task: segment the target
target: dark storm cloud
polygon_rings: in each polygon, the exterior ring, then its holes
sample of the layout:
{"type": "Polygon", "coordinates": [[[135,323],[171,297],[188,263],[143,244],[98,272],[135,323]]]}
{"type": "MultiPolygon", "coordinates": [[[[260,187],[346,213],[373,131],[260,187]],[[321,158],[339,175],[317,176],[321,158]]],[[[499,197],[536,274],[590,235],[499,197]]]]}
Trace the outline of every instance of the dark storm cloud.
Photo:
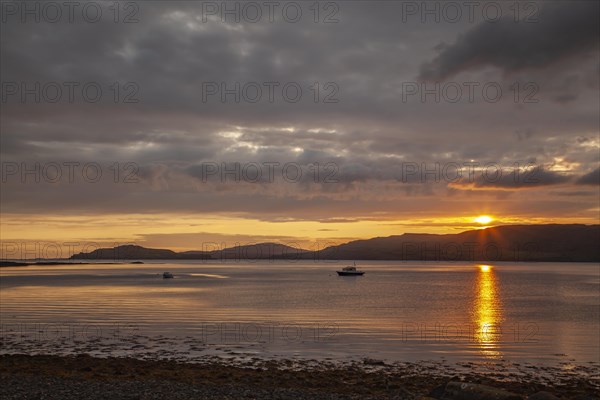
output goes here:
{"type": "Polygon", "coordinates": [[[462,189],[487,190],[493,189],[504,190],[513,190],[540,187],[562,184],[569,182],[572,178],[571,176],[561,173],[546,170],[542,167],[538,167],[515,174],[513,169],[510,174],[502,173],[500,169],[494,168],[486,172],[480,174],[474,179],[465,178],[451,184],[451,187],[462,189]]]}
{"type": "MultiPolygon", "coordinates": [[[[507,165],[534,161],[535,165],[552,165],[556,157],[580,164],[581,171],[590,171],[597,161],[598,62],[594,57],[585,58],[580,51],[590,45],[589,6],[566,3],[545,5],[539,23],[526,27],[519,24],[422,23],[417,19],[402,23],[401,2],[340,2],[340,23],[316,25],[310,17],[298,23],[243,23],[201,22],[200,2],[154,2],[140,2],[139,24],[115,24],[108,18],[97,24],[22,24],[11,22],[0,26],[2,82],[91,81],[101,83],[108,94],[112,82],[134,82],[139,86],[138,103],[115,103],[109,95],[95,104],[78,101],[71,104],[23,103],[14,98],[2,105],[1,152],[3,161],[28,162],[95,161],[105,166],[130,161],[139,165],[139,183],[126,186],[106,182],[93,185],[20,185],[13,182],[1,193],[3,212],[156,212],[173,211],[246,213],[272,221],[289,214],[290,218],[344,218],[376,212],[407,212],[439,208],[449,192],[460,198],[469,192],[447,190],[447,182],[423,182],[417,174],[402,180],[402,163],[501,162],[507,165]],[[513,101],[512,82],[497,74],[470,70],[467,81],[498,81],[505,94],[499,103],[483,102],[479,91],[475,102],[422,101],[418,94],[403,102],[403,84],[416,82],[420,65],[436,56],[432,50],[441,40],[460,38],[440,54],[441,72],[462,69],[475,50],[484,62],[509,70],[526,66],[541,66],[579,51],[581,57],[566,65],[558,80],[532,69],[518,79],[539,83],[539,102],[528,104],[513,101]],[[246,183],[201,182],[201,164],[206,163],[296,163],[307,170],[314,164],[336,164],[335,183],[323,184],[308,172],[296,182],[246,183]],[[221,82],[297,82],[305,88],[302,102],[222,102],[218,95],[203,103],[203,82],[221,82]],[[333,81],[339,86],[339,103],[314,102],[310,84],[333,81]],[[477,36],[497,38],[483,48],[477,36]],[[497,35],[520,41],[507,46],[497,35]],[[558,37],[575,19],[577,27],[558,37]]],[[[541,188],[561,178],[549,175],[537,187],[541,188]]],[[[509,189],[509,182],[497,184],[509,189]]]]}
{"type": "Polygon", "coordinates": [[[593,171],[580,177],[576,182],[577,184],[584,185],[600,185],[600,168],[598,168],[593,171]]]}
{"type": "MultiPolygon", "coordinates": [[[[421,79],[441,80],[467,69],[490,65],[500,68],[507,73],[525,68],[543,68],[551,64],[589,49],[597,49],[600,35],[599,26],[600,3],[596,1],[573,2],[549,2],[544,5],[535,21],[514,21],[514,16],[504,16],[497,22],[484,21],[458,37],[452,45],[442,44],[438,45],[439,53],[433,61],[423,64],[420,75],[421,79]]],[[[563,102],[573,99],[569,96],[564,96],[559,99],[563,102]]]]}

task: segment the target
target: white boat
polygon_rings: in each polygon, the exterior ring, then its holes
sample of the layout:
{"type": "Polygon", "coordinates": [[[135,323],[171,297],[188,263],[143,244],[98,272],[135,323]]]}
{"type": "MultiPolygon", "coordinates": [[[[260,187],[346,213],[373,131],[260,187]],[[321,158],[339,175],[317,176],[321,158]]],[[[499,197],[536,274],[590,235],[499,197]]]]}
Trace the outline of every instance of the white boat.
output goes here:
{"type": "Polygon", "coordinates": [[[173,274],[169,272],[164,272],[163,275],[163,279],[167,279],[174,278],[173,274]]]}
{"type": "Polygon", "coordinates": [[[336,271],[339,276],[360,276],[364,275],[365,272],[356,269],[356,265],[355,262],[353,266],[348,266],[344,267],[341,271],[336,271]]]}

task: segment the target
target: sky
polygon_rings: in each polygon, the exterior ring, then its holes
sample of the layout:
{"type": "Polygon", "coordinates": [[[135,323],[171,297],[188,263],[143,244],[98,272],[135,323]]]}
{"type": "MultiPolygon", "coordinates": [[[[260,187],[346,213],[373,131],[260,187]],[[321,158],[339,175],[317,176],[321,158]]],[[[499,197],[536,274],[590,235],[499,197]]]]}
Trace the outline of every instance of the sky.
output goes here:
{"type": "Polygon", "coordinates": [[[77,252],[87,244],[109,245],[129,243],[180,250],[202,249],[206,243],[230,245],[274,241],[313,249],[355,239],[415,232],[450,233],[491,225],[545,223],[599,223],[599,194],[599,3],[590,1],[518,2],[420,2],[382,1],[214,2],[184,1],[81,2],[72,6],[34,2],[2,2],[1,16],[1,69],[0,154],[2,169],[0,201],[2,253],[7,254],[7,246],[57,243],[68,257],[70,242],[77,252]],[[482,214],[494,218],[489,222],[475,222],[482,214]]]}

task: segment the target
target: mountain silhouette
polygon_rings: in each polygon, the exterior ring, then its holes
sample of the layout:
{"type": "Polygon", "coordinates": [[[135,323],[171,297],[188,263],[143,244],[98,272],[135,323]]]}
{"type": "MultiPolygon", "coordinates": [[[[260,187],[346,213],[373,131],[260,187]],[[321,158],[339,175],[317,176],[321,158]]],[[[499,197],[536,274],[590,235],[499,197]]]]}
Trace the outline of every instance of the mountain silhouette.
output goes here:
{"type": "Polygon", "coordinates": [[[128,245],[98,249],[91,252],[74,254],[70,259],[97,260],[190,259],[214,260],[225,259],[292,259],[305,260],[309,259],[336,260],[346,259],[377,260],[454,261],[549,261],[576,262],[600,262],[600,225],[562,224],[549,224],[547,225],[507,225],[467,231],[456,234],[417,234],[413,233],[353,241],[341,245],[331,246],[319,251],[311,251],[277,243],[262,243],[236,246],[227,248],[178,252],[165,249],[155,249],[132,245],[128,245]]]}

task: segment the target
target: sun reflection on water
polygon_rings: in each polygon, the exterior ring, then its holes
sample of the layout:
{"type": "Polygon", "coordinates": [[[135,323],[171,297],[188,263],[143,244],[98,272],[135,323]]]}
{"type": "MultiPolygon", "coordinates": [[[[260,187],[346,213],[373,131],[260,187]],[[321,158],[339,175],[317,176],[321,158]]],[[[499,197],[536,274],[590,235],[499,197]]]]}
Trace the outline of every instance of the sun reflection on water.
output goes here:
{"type": "Polygon", "coordinates": [[[476,282],[476,298],[474,306],[474,323],[476,327],[475,338],[479,347],[480,352],[485,356],[491,358],[500,358],[502,355],[499,349],[500,329],[499,325],[502,319],[501,308],[498,291],[498,279],[492,267],[488,265],[480,265],[476,282]]]}

